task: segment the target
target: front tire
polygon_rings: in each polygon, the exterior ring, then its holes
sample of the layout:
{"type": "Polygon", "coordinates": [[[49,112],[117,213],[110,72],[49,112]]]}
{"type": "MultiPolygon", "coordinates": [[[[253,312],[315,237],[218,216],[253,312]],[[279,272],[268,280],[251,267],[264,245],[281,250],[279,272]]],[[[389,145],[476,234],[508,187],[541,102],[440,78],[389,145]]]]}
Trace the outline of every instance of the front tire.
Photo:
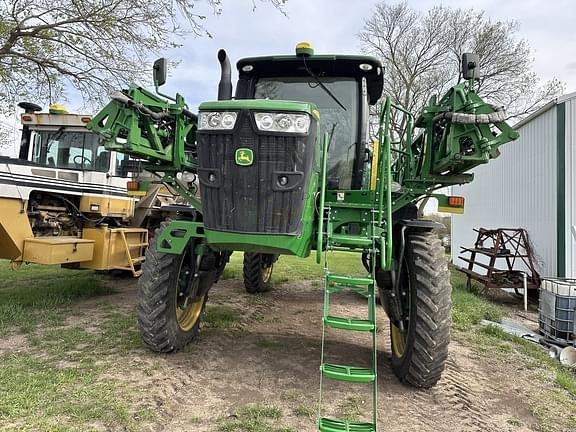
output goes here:
{"type": "Polygon", "coordinates": [[[400,329],[399,323],[391,322],[392,368],[399,379],[404,383],[420,388],[431,388],[438,382],[445,367],[450,339],[451,317],[451,293],[450,276],[444,250],[438,237],[431,232],[406,233],[406,244],[404,266],[401,282],[404,330],[400,329]]]}
{"type": "MultiPolygon", "coordinates": [[[[196,299],[187,301],[183,294],[187,283],[188,272],[192,270],[190,267],[195,260],[193,247],[188,247],[186,252],[181,255],[165,254],[157,252],[155,242],[152,240],[146,254],[146,259],[143,265],[143,273],[139,281],[138,296],[138,320],[140,332],[144,343],[153,351],[166,353],[178,350],[188,344],[198,335],[201,323],[205,314],[205,308],[208,296],[207,292],[196,299]]],[[[200,272],[200,278],[210,276],[204,272],[200,272]]]]}

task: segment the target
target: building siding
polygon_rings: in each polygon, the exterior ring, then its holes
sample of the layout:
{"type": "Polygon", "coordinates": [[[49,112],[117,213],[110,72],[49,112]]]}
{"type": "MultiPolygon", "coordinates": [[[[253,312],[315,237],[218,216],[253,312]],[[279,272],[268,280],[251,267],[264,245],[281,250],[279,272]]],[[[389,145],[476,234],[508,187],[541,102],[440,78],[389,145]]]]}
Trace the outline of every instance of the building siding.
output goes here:
{"type": "Polygon", "coordinates": [[[576,98],[572,98],[565,101],[565,195],[565,210],[566,212],[564,232],[565,238],[565,265],[567,277],[576,278],[576,178],[576,139],[576,98]]]}
{"type": "MultiPolygon", "coordinates": [[[[472,245],[476,237],[475,228],[525,228],[528,232],[537,254],[538,269],[543,276],[556,276],[557,270],[557,153],[558,149],[556,131],[557,123],[556,112],[557,108],[554,106],[518,128],[520,137],[517,141],[501,146],[501,156],[488,164],[479,167],[474,171],[475,179],[471,184],[455,187],[452,194],[465,196],[465,215],[455,215],[452,220],[452,257],[455,264],[463,266],[464,262],[457,259],[462,246],[467,247],[472,245]]],[[[566,132],[573,140],[576,130],[567,126],[566,132]]],[[[565,219],[576,225],[575,214],[565,219]]],[[[576,258],[576,250],[573,250],[570,259],[576,258]]],[[[576,159],[576,150],[570,156],[576,159]]],[[[576,110],[576,104],[569,108],[576,110]]]]}

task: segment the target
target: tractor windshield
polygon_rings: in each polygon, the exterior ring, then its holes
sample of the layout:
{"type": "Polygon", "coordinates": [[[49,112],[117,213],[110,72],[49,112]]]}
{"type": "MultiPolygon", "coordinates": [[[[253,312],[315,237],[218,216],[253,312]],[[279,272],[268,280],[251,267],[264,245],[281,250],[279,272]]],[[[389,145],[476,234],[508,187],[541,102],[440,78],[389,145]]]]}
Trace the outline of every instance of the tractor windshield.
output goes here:
{"type": "Polygon", "coordinates": [[[259,99],[267,99],[309,102],[316,104],[320,111],[320,124],[321,132],[333,133],[329,151],[328,168],[328,179],[339,189],[351,189],[357,138],[358,108],[359,98],[358,94],[359,88],[358,82],[352,78],[332,78],[320,77],[323,83],[344,106],[345,110],[323,89],[315,81],[312,77],[293,77],[281,78],[275,77],[273,78],[260,78],[256,85],[254,98],[259,99]]]}
{"type": "Polygon", "coordinates": [[[57,131],[45,131],[43,130],[35,131],[33,141],[34,145],[33,150],[32,161],[39,165],[56,168],[90,170],[95,171],[107,172],[110,164],[110,154],[103,146],[99,144],[99,136],[93,133],[70,131],[66,129],[61,129],[57,131]]]}

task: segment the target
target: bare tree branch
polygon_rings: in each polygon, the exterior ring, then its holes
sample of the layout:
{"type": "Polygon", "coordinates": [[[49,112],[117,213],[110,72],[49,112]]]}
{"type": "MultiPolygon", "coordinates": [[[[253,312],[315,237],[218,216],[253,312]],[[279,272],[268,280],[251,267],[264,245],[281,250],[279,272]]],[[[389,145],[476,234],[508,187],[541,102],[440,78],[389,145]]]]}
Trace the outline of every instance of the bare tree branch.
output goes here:
{"type": "MultiPolygon", "coordinates": [[[[0,0],[0,113],[4,112],[17,101],[27,99],[40,103],[65,96],[65,88],[75,88],[89,105],[104,102],[110,89],[125,86],[128,82],[147,80],[147,58],[179,45],[187,35],[211,35],[204,26],[207,14],[202,14],[197,6],[202,3],[207,4],[215,15],[222,13],[222,0],[146,0],[0,0]]],[[[259,0],[271,4],[284,13],[283,7],[287,0],[259,0]]]]}
{"type": "Polygon", "coordinates": [[[433,7],[424,13],[410,8],[407,3],[388,4],[384,2],[376,5],[373,15],[365,21],[364,29],[358,36],[365,52],[380,57],[384,66],[384,93],[391,96],[406,109],[417,114],[432,95],[441,95],[459,80],[461,55],[466,52],[474,52],[480,55],[482,76],[477,85],[478,93],[493,104],[505,106],[511,118],[520,118],[529,114],[564,91],[563,83],[555,79],[542,84],[532,69],[533,60],[528,42],[517,37],[519,27],[516,21],[491,21],[483,12],[439,6],[433,7]]]}

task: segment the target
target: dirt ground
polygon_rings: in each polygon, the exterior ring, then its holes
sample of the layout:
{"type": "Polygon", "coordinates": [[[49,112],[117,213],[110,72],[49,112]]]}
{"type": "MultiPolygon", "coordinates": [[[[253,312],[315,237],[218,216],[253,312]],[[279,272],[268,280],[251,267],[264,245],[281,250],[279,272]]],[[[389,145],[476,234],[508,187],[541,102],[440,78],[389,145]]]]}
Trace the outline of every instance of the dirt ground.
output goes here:
{"type": "MultiPolygon", "coordinates": [[[[141,347],[113,361],[102,379],[111,380],[117,388],[127,389],[134,412],[146,410],[155,414],[148,419],[141,419],[139,429],[147,431],[216,431],[223,421],[236,418],[235,412],[246,404],[261,403],[280,408],[283,415],[271,424],[299,431],[314,431],[319,384],[322,289],[317,282],[284,283],[265,295],[253,296],[245,294],[241,280],[220,281],[212,290],[209,304],[213,307],[226,306],[238,311],[240,319],[229,328],[205,328],[196,342],[182,352],[170,355],[157,355],[141,347]]],[[[501,359],[493,359],[478,355],[468,346],[462,334],[456,334],[452,342],[446,370],[440,383],[432,390],[416,390],[400,385],[390,367],[386,317],[382,311],[379,320],[378,410],[380,430],[407,431],[524,431],[541,430],[529,399],[538,393],[523,367],[501,359]]],[[[339,415],[351,410],[360,415],[368,413],[371,402],[369,385],[326,381],[323,407],[326,414],[339,415]]],[[[120,293],[82,303],[69,324],[88,328],[96,326],[103,310],[129,310],[135,306],[136,283],[124,279],[120,293]]],[[[328,360],[335,363],[360,364],[370,357],[368,336],[334,330],[327,337],[328,360]]],[[[365,309],[363,298],[350,295],[342,299],[340,309],[359,317],[365,309]]]]}

